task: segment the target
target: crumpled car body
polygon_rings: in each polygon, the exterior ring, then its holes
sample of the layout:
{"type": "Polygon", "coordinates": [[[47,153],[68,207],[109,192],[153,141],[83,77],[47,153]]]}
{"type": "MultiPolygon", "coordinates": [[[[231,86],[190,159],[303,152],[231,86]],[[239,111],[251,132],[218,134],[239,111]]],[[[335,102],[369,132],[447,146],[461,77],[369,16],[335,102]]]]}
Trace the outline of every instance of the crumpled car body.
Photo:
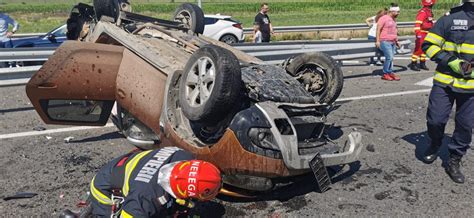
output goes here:
{"type": "MultiPolygon", "coordinates": [[[[214,163],[223,173],[225,183],[237,188],[254,191],[268,191],[274,189],[277,178],[289,178],[311,172],[310,162],[318,155],[324,166],[342,165],[356,161],[362,149],[360,132],[353,132],[348,135],[346,144],[340,146],[325,138],[326,118],[332,108],[331,104],[321,103],[296,78],[288,73],[283,66],[267,65],[262,61],[215,40],[190,32],[146,22],[131,22],[121,26],[116,23],[101,20],[91,24],[88,35],[80,41],[66,41],[31,79],[26,86],[27,94],[39,115],[47,124],[88,125],[105,125],[108,121],[113,107],[116,103],[121,111],[118,117],[123,118],[122,113],[137,120],[158,137],[159,141],[155,146],[176,146],[191,152],[199,159],[214,163]],[[239,92],[239,101],[234,103],[232,109],[210,128],[206,123],[191,121],[183,112],[182,103],[179,99],[180,87],[186,64],[194,53],[201,48],[211,45],[231,51],[239,61],[243,88],[239,92]],[[133,31],[129,31],[131,24],[135,25],[133,31]]],[[[118,127],[125,123],[121,118],[118,127]]],[[[121,17],[126,21],[126,16],[131,14],[125,14],[121,17]]]]}

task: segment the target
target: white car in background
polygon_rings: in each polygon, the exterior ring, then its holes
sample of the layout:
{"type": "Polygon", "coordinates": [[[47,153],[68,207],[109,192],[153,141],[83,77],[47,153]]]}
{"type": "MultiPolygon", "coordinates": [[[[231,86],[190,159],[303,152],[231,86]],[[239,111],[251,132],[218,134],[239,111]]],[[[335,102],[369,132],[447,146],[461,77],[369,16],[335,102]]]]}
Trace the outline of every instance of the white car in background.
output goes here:
{"type": "Polygon", "coordinates": [[[241,22],[232,18],[231,16],[217,14],[215,15],[204,15],[205,17],[204,21],[205,25],[203,36],[204,35],[220,41],[230,44],[239,42],[243,41],[245,37],[243,33],[243,30],[241,22]]]}

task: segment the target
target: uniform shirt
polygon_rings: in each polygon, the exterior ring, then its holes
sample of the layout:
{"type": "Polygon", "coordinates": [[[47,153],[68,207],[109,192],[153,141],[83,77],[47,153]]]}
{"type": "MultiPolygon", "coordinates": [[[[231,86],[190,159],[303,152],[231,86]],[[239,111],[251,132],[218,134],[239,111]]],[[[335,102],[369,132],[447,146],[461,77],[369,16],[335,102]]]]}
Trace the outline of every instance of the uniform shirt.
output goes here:
{"type": "Polygon", "coordinates": [[[12,25],[13,27],[12,31],[15,32],[18,30],[19,26],[19,24],[14,20],[7,15],[2,13],[0,13],[0,41],[4,41],[7,38],[6,35],[7,34],[9,25],[12,25]]]}
{"type": "Polygon", "coordinates": [[[377,25],[381,27],[380,40],[381,41],[390,41],[394,42],[397,41],[397,33],[398,35],[397,29],[397,25],[396,21],[392,17],[388,15],[383,15],[385,16],[380,17],[377,23],[377,25]]]}
{"type": "Polygon", "coordinates": [[[434,82],[435,84],[443,87],[448,86],[452,87],[455,92],[470,93],[474,93],[474,79],[463,79],[462,76],[456,73],[449,67],[448,62],[458,58],[468,61],[474,61],[474,6],[467,4],[454,8],[450,12],[450,14],[439,19],[425,38],[422,48],[429,58],[438,64],[434,78],[434,82]]]}
{"type": "Polygon", "coordinates": [[[434,22],[433,15],[430,7],[425,7],[418,11],[416,18],[414,31],[415,30],[416,35],[426,34],[433,26],[434,22]]]}
{"type": "MultiPolygon", "coordinates": [[[[170,197],[158,183],[158,173],[160,168],[165,164],[178,161],[194,159],[191,153],[185,151],[175,147],[166,147],[161,149],[145,151],[128,156],[125,163],[125,172],[123,180],[122,194],[125,198],[122,207],[122,215],[128,215],[136,217],[164,217],[167,209],[164,202],[160,202],[162,196],[170,197]]],[[[112,190],[118,187],[113,187],[116,182],[112,181],[114,169],[120,161],[123,161],[126,154],[115,159],[104,166],[94,178],[91,183],[91,189],[93,213],[96,216],[110,216],[111,210],[111,200],[112,190]]]]}
{"type": "Polygon", "coordinates": [[[255,24],[256,24],[260,26],[260,30],[262,34],[263,37],[270,37],[270,24],[271,22],[267,14],[258,13],[255,17],[254,25],[255,24]]]}

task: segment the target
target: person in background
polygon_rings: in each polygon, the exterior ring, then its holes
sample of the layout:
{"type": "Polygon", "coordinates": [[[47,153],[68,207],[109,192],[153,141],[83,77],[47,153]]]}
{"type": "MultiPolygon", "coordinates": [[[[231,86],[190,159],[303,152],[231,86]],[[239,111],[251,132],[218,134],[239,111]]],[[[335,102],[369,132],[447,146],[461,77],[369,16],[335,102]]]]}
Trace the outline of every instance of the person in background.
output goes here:
{"type": "Polygon", "coordinates": [[[19,23],[7,15],[3,13],[0,12],[0,48],[4,48],[4,43],[19,29],[19,23]],[[13,27],[11,31],[9,31],[9,26],[12,25],[13,27]]]}
{"type": "Polygon", "coordinates": [[[393,59],[396,52],[396,48],[399,47],[398,38],[398,33],[396,19],[400,13],[400,9],[396,3],[391,3],[388,14],[383,16],[378,20],[377,25],[376,43],[376,47],[381,49],[385,57],[385,61],[383,67],[383,75],[381,79],[391,81],[399,81],[400,77],[393,72],[393,59]]]}
{"type": "Polygon", "coordinates": [[[429,70],[426,64],[426,55],[423,51],[421,47],[424,40],[430,29],[433,27],[434,23],[432,8],[436,1],[434,0],[422,0],[423,8],[419,10],[416,18],[415,25],[415,29],[414,27],[416,37],[415,44],[415,48],[413,52],[411,62],[408,66],[411,70],[416,71],[420,71],[420,69],[429,70]],[[420,62],[418,66],[418,58],[420,62]]]}
{"type": "Polygon", "coordinates": [[[255,16],[254,25],[254,30],[258,25],[262,36],[262,42],[270,42],[271,36],[274,33],[272,24],[268,16],[268,12],[269,8],[268,3],[262,3],[260,9],[259,13],[255,16]]]}
{"type": "Polygon", "coordinates": [[[262,41],[262,34],[260,30],[260,26],[259,25],[255,25],[254,32],[253,42],[256,43],[261,43],[262,41]]]}
{"type": "MultiPolygon", "coordinates": [[[[368,40],[371,41],[375,42],[376,41],[377,23],[377,22],[381,16],[386,15],[388,10],[389,9],[385,8],[379,11],[378,11],[376,15],[368,18],[365,21],[370,28],[368,34],[368,40]]],[[[371,66],[375,64],[379,66],[382,65],[381,59],[382,53],[379,48],[375,48],[375,52],[376,56],[371,58],[370,57],[369,63],[371,66]],[[378,59],[377,60],[377,61],[374,60],[375,57],[378,59]]]]}

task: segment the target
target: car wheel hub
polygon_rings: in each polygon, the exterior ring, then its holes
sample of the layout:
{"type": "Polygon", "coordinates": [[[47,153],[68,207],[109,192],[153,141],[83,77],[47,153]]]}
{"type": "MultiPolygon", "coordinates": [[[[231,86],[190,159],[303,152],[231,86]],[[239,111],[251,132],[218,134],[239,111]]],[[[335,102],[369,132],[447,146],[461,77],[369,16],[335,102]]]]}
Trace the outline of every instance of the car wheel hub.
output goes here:
{"type": "Polygon", "coordinates": [[[203,105],[207,101],[211,94],[213,89],[216,73],[215,65],[211,59],[207,57],[203,57],[198,59],[191,69],[191,71],[186,79],[186,99],[189,105],[195,107],[203,105]]]}
{"type": "Polygon", "coordinates": [[[180,22],[183,23],[186,28],[190,29],[192,25],[191,16],[187,11],[181,11],[176,15],[175,20],[180,22]]]}
{"type": "Polygon", "coordinates": [[[297,79],[299,81],[304,85],[306,90],[314,95],[319,93],[323,91],[327,85],[327,81],[324,70],[319,67],[315,66],[307,66],[309,67],[305,67],[302,71],[301,70],[297,79]]]}
{"type": "Polygon", "coordinates": [[[226,36],[221,40],[227,44],[237,43],[236,42],[236,40],[231,36],[226,36]]]}

